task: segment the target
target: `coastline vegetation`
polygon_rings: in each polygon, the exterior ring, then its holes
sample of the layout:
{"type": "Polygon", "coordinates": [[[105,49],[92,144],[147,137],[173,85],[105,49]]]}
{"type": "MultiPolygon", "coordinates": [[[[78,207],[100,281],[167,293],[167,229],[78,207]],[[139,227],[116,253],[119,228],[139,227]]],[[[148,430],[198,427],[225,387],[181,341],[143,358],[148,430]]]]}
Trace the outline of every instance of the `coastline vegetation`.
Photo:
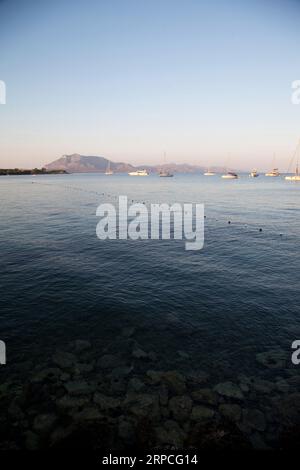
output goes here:
{"type": "Polygon", "coordinates": [[[13,169],[0,169],[0,176],[17,175],[42,175],[47,174],[45,175],[54,174],[66,174],[69,173],[65,170],[48,170],[45,168],[37,169],[39,168],[29,169],[23,169],[15,168],[13,169]]]}

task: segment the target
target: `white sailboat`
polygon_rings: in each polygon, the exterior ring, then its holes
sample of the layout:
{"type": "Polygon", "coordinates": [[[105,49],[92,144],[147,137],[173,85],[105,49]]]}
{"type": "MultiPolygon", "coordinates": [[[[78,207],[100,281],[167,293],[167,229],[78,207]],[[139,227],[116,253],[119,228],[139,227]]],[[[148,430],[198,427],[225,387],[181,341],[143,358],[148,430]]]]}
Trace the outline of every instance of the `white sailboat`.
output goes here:
{"type": "Polygon", "coordinates": [[[213,172],[208,168],[206,172],[205,171],[204,176],[215,176],[215,172],[213,172]]]}
{"type": "Polygon", "coordinates": [[[297,158],[296,167],[294,175],[290,175],[285,177],[285,180],[289,181],[300,182],[299,166],[299,162],[300,144],[300,140],[299,143],[297,147],[291,163],[292,165],[292,163],[297,156],[297,158]]]}
{"type": "MultiPolygon", "coordinates": [[[[163,169],[159,172],[159,176],[162,177],[173,177],[174,175],[170,172],[167,170],[163,170],[163,169]]],[[[166,164],[166,153],[164,153],[164,164],[166,164]]]]}
{"type": "Polygon", "coordinates": [[[114,174],[112,170],[111,169],[110,161],[108,159],[108,163],[107,168],[105,172],[105,175],[112,175],[114,174]]]}
{"type": "MultiPolygon", "coordinates": [[[[277,168],[273,168],[272,170],[266,173],[265,172],[265,176],[270,177],[276,177],[280,176],[279,169],[277,168]]],[[[273,165],[275,162],[275,153],[273,159],[273,165]]]]}

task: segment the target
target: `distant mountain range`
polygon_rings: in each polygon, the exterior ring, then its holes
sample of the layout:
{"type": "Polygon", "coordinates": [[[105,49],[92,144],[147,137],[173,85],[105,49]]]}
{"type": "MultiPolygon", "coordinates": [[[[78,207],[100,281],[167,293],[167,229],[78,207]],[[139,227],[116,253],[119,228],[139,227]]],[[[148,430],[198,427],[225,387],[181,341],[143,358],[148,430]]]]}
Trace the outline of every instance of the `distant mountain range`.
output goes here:
{"type": "MultiPolygon", "coordinates": [[[[106,158],[97,156],[85,156],[78,154],[73,154],[71,155],[65,155],[58,159],[44,166],[49,171],[56,170],[63,170],[70,173],[95,173],[97,172],[104,173],[110,163],[110,169],[117,173],[125,173],[144,168],[148,171],[156,173],[163,169],[175,173],[201,173],[208,169],[200,165],[182,164],[177,164],[173,163],[158,165],[150,165],[134,166],[128,163],[111,161],[106,158]]],[[[220,172],[224,172],[226,168],[218,167],[210,167],[210,171],[220,172]]]]}

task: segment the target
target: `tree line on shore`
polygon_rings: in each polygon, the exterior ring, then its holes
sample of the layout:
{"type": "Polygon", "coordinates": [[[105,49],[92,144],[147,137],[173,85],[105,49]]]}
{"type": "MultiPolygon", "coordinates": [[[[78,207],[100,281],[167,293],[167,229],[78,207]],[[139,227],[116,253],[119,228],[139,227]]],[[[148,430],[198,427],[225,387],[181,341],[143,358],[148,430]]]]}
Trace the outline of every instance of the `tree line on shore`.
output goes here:
{"type": "Polygon", "coordinates": [[[0,169],[0,176],[15,175],[28,175],[57,174],[66,174],[67,172],[68,171],[62,170],[48,170],[45,168],[37,169],[39,168],[29,169],[23,169],[16,168],[12,169],[0,169]]]}

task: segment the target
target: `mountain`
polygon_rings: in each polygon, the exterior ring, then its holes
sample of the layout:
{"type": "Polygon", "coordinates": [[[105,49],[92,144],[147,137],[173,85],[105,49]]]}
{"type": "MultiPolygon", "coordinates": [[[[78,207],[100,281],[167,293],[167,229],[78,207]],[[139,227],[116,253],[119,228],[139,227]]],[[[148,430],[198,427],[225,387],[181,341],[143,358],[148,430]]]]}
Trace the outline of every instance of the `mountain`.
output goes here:
{"type": "MultiPolygon", "coordinates": [[[[58,159],[44,166],[48,170],[64,170],[70,173],[102,172],[106,171],[109,161],[109,160],[103,157],[93,156],[83,156],[79,154],[73,154],[71,155],[65,155],[58,159]]],[[[127,172],[131,171],[136,168],[131,165],[126,163],[118,162],[110,162],[111,169],[115,172],[127,172]]]]}
{"type": "MultiPolygon", "coordinates": [[[[127,173],[127,172],[145,168],[147,171],[156,173],[163,169],[175,173],[203,173],[206,169],[205,167],[197,165],[172,163],[160,165],[150,165],[134,166],[130,164],[122,162],[113,162],[103,157],[95,156],[85,156],[78,154],[74,154],[70,155],[65,155],[58,159],[44,166],[48,171],[59,170],[63,170],[69,173],[94,173],[99,172],[103,174],[106,170],[110,161],[110,168],[116,173],[127,173]]],[[[225,168],[211,167],[211,170],[218,172],[224,172],[225,168]]]]}

